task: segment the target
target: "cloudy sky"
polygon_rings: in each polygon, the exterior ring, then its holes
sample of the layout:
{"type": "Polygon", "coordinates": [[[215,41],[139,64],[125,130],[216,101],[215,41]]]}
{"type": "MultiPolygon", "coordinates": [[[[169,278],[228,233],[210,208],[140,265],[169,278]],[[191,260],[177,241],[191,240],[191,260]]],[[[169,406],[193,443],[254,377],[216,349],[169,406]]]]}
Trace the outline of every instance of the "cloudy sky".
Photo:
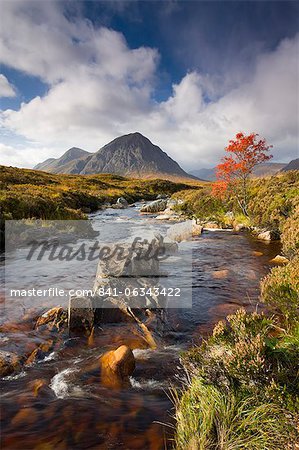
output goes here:
{"type": "Polygon", "coordinates": [[[0,103],[0,164],[31,167],[49,157],[57,157],[73,145],[94,152],[117,136],[136,131],[143,133],[175,159],[187,170],[215,165],[222,154],[227,141],[239,131],[259,133],[273,145],[274,161],[286,162],[298,156],[299,30],[298,23],[299,3],[295,1],[134,1],[107,1],[103,2],[0,0],[1,7],[0,28],[0,103]]]}

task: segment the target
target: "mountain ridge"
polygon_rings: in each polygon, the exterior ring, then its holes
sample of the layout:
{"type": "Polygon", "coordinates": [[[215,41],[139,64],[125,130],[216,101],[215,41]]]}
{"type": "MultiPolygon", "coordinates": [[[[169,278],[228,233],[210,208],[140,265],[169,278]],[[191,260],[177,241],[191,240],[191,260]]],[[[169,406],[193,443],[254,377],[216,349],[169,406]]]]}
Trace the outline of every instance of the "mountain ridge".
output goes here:
{"type": "Polygon", "coordinates": [[[39,170],[46,171],[54,173],[61,173],[58,169],[62,166],[67,166],[75,160],[85,157],[91,154],[90,153],[80,148],[76,147],[72,147],[65,152],[61,157],[57,158],[50,158],[34,166],[34,170],[39,170]]]}
{"type": "Polygon", "coordinates": [[[118,137],[102,147],[96,153],[91,153],[81,149],[74,147],[63,154],[60,158],[56,159],[51,158],[42,163],[38,164],[34,169],[43,170],[52,173],[87,174],[108,173],[112,173],[120,175],[133,175],[139,177],[168,175],[167,176],[195,179],[196,177],[187,173],[165,152],[159,147],[153,144],[149,139],[138,132],[134,132],[118,137]],[[79,153],[77,157],[70,158],[66,157],[74,148],[84,153],[79,153]]]}
{"type": "MultiPolygon", "coordinates": [[[[257,177],[270,176],[284,171],[293,170],[299,170],[299,159],[295,159],[287,163],[283,163],[269,162],[256,166],[253,171],[252,176],[257,177]]],[[[216,177],[216,167],[211,168],[204,168],[190,171],[190,173],[199,178],[203,180],[210,181],[215,181],[216,177]]]]}

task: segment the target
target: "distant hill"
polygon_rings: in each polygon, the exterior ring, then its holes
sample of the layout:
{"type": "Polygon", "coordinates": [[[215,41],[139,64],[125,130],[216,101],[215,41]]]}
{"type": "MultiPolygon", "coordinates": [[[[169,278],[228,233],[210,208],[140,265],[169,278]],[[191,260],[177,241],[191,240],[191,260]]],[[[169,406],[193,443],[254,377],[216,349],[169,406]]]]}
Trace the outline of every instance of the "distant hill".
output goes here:
{"type": "Polygon", "coordinates": [[[79,159],[87,157],[90,153],[82,149],[76,147],[72,147],[67,151],[59,158],[55,159],[56,158],[50,158],[43,162],[38,164],[33,168],[36,170],[40,170],[53,173],[71,173],[67,171],[69,167],[73,165],[73,163],[79,159]],[[66,170],[66,172],[63,171],[66,170]]]}
{"type": "MultiPolygon", "coordinates": [[[[271,163],[271,162],[258,165],[253,171],[252,177],[259,177],[270,176],[283,170],[293,170],[297,168],[289,169],[287,168],[291,163],[295,162],[298,169],[298,159],[292,161],[288,164],[284,163],[271,163]]],[[[214,181],[216,178],[215,167],[209,169],[205,168],[191,171],[191,174],[201,179],[209,181],[214,181]]]]}
{"type": "Polygon", "coordinates": [[[268,162],[270,163],[259,164],[261,165],[256,166],[254,170],[253,171],[253,176],[258,177],[269,176],[273,175],[283,169],[286,165],[286,163],[274,163],[268,162]]]}
{"type": "Polygon", "coordinates": [[[190,171],[191,174],[201,179],[209,181],[213,181],[216,179],[215,168],[201,168],[203,169],[194,170],[190,171]]]}
{"type": "Polygon", "coordinates": [[[298,170],[299,170],[299,158],[292,160],[285,166],[281,169],[281,171],[298,170]]]}
{"type": "Polygon", "coordinates": [[[186,172],[171,158],[163,151],[142,134],[135,132],[115,139],[100,149],[95,153],[89,153],[81,149],[73,148],[57,159],[52,158],[36,166],[35,169],[42,170],[53,173],[86,174],[111,173],[125,176],[127,175],[140,177],[155,176],[167,176],[192,179],[197,178],[186,172]]]}

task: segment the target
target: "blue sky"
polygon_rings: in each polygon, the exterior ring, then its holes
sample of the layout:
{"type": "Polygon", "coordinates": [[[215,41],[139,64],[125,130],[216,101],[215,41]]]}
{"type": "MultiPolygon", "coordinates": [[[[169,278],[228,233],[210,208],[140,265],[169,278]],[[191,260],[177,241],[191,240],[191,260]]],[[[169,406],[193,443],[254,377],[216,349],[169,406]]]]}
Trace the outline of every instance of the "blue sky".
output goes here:
{"type": "Polygon", "coordinates": [[[298,66],[298,28],[299,2],[275,1],[207,1],[172,1],[48,2],[1,1],[2,12],[0,23],[0,72],[1,116],[0,163],[29,167],[48,157],[56,157],[72,146],[78,146],[90,151],[95,151],[117,135],[139,130],[187,169],[213,166],[218,161],[229,138],[239,131],[261,133],[273,146],[275,161],[286,161],[298,155],[298,66]]]}

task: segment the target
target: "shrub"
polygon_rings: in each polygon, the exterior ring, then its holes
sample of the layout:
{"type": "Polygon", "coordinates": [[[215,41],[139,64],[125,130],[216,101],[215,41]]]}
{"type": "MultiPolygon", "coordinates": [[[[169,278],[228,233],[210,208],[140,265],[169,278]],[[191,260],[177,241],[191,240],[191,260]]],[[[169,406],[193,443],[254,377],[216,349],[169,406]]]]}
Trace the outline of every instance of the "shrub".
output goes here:
{"type": "Polygon", "coordinates": [[[283,251],[286,256],[290,258],[294,257],[297,254],[299,254],[299,206],[296,206],[293,213],[284,223],[281,228],[282,233],[281,234],[281,239],[283,247],[283,251]]]}
{"type": "Polygon", "coordinates": [[[281,313],[286,324],[290,325],[294,322],[299,322],[299,279],[298,275],[299,271],[299,256],[297,256],[285,266],[272,268],[271,272],[261,281],[261,297],[264,302],[274,308],[280,313],[281,313]]]}
{"type": "Polygon", "coordinates": [[[183,362],[189,372],[227,393],[237,389],[247,395],[255,395],[263,401],[269,400],[278,402],[277,393],[280,405],[289,396],[295,396],[298,392],[298,376],[299,346],[298,327],[291,328],[287,333],[278,325],[274,319],[266,318],[264,314],[253,313],[249,314],[242,309],[227,317],[227,323],[221,321],[214,328],[213,335],[199,347],[193,348],[183,355],[183,362]],[[277,390],[266,391],[271,383],[277,386],[277,390]]]}

